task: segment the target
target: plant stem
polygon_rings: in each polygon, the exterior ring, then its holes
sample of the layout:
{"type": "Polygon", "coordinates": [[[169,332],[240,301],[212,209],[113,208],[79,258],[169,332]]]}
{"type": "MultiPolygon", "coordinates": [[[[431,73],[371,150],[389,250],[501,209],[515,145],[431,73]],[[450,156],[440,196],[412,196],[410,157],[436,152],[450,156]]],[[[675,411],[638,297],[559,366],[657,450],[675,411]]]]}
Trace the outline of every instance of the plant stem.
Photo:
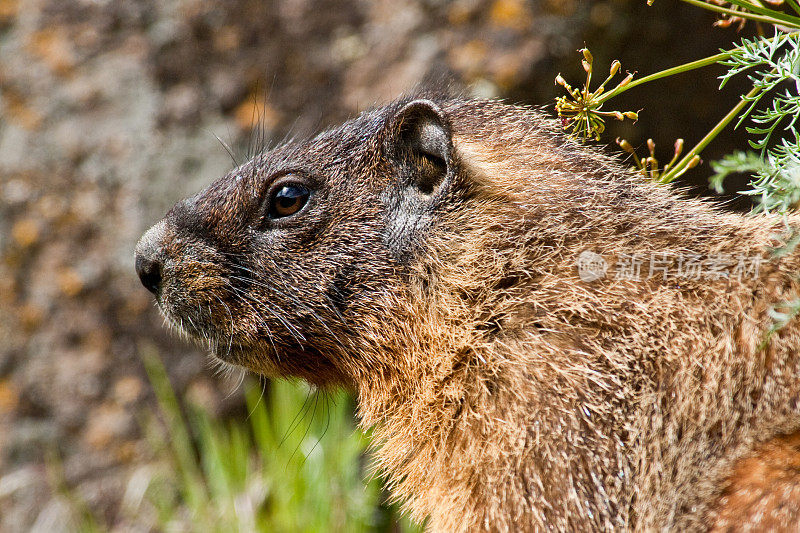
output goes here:
{"type": "Polygon", "coordinates": [[[711,4],[698,0],[680,0],[686,3],[705,9],[733,16],[745,18],[774,25],[788,25],[795,28],[800,28],[800,18],[785,15],[773,10],[765,10],[774,15],[782,15],[781,17],[771,16],[765,16],[753,13],[738,11],[711,4]]]}
{"type": "Polygon", "coordinates": [[[787,4],[789,4],[792,9],[799,15],[800,15],[800,5],[794,0],[786,0],[787,4]]]}
{"type": "MultiPolygon", "coordinates": [[[[794,27],[800,27],[800,18],[775,10],[767,8],[742,0],[728,0],[730,3],[748,10],[754,13],[780,20],[787,24],[794,25],[794,27]]],[[[746,13],[738,12],[743,18],[749,18],[750,14],[746,13]]]]}
{"type": "Polygon", "coordinates": [[[705,58],[657,72],[633,81],[622,87],[618,87],[596,99],[597,103],[601,104],[613,97],[639,85],[677,74],[690,71],[699,68],[711,65],[729,58],[736,49],[730,51],[724,52],[705,58]]]}
{"type": "Polygon", "coordinates": [[[705,148],[744,108],[750,101],[749,99],[758,94],[762,89],[759,87],[753,87],[740,101],[737,105],[733,108],[718,122],[716,126],[703,137],[670,171],[660,177],[660,182],[665,183],[669,183],[684,173],[687,169],[689,162],[705,148]]]}
{"type": "MultiPolygon", "coordinates": [[[[600,96],[594,100],[597,104],[602,104],[614,97],[630,89],[640,85],[666,77],[704,67],[730,58],[741,47],[737,47],[730,50],[711,56],[661,71],[649,75],[642,78],[633,80],[625,86],[616,88],[600,96]]],[[[795,35],[799,33],[795,31],[784,35],[795,35]]],[[[697,0],[682,0],[690,3],[697,0]]],[[[770,40],[775,37],[763,39],[770,40]]]]}

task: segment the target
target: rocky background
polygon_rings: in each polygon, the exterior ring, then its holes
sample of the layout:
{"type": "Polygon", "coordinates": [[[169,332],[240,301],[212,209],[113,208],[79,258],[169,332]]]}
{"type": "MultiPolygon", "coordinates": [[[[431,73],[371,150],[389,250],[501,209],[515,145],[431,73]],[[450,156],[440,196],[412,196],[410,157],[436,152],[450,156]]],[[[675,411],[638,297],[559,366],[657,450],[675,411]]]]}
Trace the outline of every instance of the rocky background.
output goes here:
{"type": "MultiPolygon", "coordinates": [[[[583,77],[577,49],[589,44],[599,66],[620,58],[625,69],[647,73],[716,52],[738,38],[733,31],[712,28],[713,17],[703,11],[665,0],[648,9],[644,0],[579,1],[575,0],[414,0],[410,2],[342,0],[164,0],[0,0],[0,531],[57,530],[68,526],[71,511],[62,498],[65,487],[80,498],[107,526],[123,532],[137,527],[119,504],[137,471],[152,460],[138,423],[141,413],[152,406],[152,393],[141,362],[140,351],[155,347],[165,360],[176,388],[224,416],[241,405],[233,383],[215,378],[202,352],[168,335],[151,299],[134,274],[132,250],[139,236],[178,199],[202,187],[231,168],[232,160],[216,137],[231,145],[238,158],[289,135],[303,136],[424,83],[451,79],[477,95],[550,106],[558,92],[552,81],[558,72],[579,85],[583,77]]],[[[643,111],[639,123],[619,125],[608,139],[620,133],[636,145],[653,136],[668,160],[675,137],[695,141],[725,113],[738,94],[735,86],[719,97],[713,73],[703,72],[630,92],[618,107],[643,111]]],[[[744,142],[728,134],[706,156],[717,156],[744,142]]],[[[702,186],[709,172],[705,164],[686,183],[702,186]]]]}

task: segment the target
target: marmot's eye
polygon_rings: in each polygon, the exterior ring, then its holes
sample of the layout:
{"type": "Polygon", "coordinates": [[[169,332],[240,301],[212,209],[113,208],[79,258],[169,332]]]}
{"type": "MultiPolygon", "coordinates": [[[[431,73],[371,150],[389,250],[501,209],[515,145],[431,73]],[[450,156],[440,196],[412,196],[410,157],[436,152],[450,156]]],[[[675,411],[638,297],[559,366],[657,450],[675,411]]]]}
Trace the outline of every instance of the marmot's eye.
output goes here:
{"type": "Polygon", "coordinates": [[[277,219],[293,215],[302,209],[308,200],[310,194],[309,190],[301,185],[285,185],[275,190],[270,199],[268,215],[270,219],[277,219]]]}

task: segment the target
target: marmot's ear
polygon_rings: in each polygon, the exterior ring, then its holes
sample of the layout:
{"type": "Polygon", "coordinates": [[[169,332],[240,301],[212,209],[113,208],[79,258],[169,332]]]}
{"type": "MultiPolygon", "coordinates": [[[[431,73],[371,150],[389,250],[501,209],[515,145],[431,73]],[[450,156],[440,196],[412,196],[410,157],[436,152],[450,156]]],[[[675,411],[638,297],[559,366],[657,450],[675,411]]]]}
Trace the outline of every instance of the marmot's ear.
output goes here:
{"type": "Polygon", "coordinates": [[[452,173],[453,163],[453,147],[449,122],[441,109],[434,102],[424,99],[419,99],[406,104],[388,120],[387,150],[390,157],[396,161],[403,171],[404,186],[413,188],[424,195],[432,195],[440,190],[441,186],[452,173]]]}

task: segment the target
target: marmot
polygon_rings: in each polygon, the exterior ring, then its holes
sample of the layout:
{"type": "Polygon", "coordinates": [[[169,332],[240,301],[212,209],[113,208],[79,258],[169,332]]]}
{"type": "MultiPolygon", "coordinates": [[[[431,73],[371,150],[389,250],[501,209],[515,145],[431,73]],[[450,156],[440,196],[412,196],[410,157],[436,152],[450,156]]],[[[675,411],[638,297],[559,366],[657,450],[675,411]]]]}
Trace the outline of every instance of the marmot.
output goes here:
{"type": "Polygon", "coordinates": [[[306,141],[292,141],[255,157],[191,198],[180,201],[138,242],[135,270],[171,323],[211,348],[218,359],[269,376],[298,376],[321,386],[342,385],[356,392],[361,424],[374,428],[377,461],[395,496],[432,531],[723,530],[755,528],[793,530],[800,528],[800,341],[795,319],[776,329],[771,311],[798,296],[798,253],[772,257],[787,220],[730,213],[638,177],[610,157],[562,135],[560,125],[534,109],[493,101],[420,94],[374,109],[306,141]]]}

